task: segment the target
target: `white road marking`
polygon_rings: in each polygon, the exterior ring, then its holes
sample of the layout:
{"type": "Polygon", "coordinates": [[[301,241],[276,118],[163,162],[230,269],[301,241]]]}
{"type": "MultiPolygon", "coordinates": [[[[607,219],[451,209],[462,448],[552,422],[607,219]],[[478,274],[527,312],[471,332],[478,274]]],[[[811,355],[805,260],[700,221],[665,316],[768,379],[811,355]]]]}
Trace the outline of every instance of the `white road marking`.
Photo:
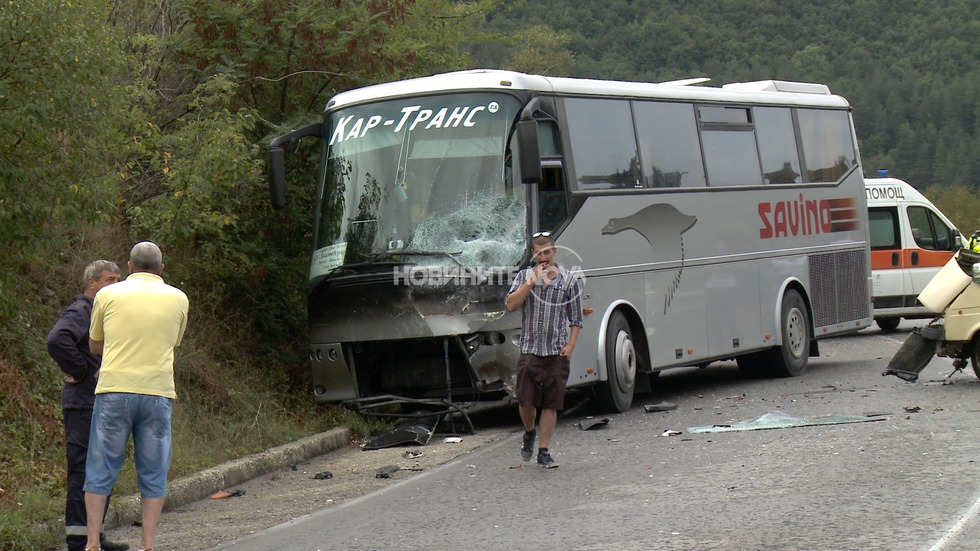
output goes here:
{"type": "Polygon", "coordinates": [[[979,496],[970,508],[946,533],[943,537],[938,540],[930,549],[930,551],[940,551],[953,541],[967,526],[980,512],[980,498],[979,496]]]}

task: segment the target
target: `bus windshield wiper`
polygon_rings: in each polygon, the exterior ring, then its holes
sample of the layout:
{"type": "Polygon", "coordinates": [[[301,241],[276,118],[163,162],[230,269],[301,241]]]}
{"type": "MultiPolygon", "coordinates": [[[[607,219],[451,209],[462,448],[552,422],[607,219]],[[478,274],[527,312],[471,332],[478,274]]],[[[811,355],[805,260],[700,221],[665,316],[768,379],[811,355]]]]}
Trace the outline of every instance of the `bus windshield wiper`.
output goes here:
{"type": "Polygon", "coordinates": [[[414,264],[409,262],[390,260],[369,260],[360,262],[345,264],[338,266],[330,271],[333,273],[338,273],[347,270],[368,267],[401,266],[399,265],[414,264]]]}
{"type": "MultiPolygon", "coordinates": [[[[379,260],[381,259],[343,264],[334,268],[327,273],[320,275],[308,284],[308,291],[312,292],[325,282],[330,280],[337,276],[348,274],[356,274],[359,269],[366,268],[393,267],[412,265],[416,263],[402,261],[388,260],[379,260]]],[[[365,257],[372,258],[387,256],[383,253],[381,254],[366,254],[365,257]]]]}
{"type": "Polygon", "coordinates": [[[462,252],[430,251],[397,250],[390,253],[393,256],[401,255],[412,256],[444,256],[449,258],[458,265],[468,270],[472,270],[456,257],[462,253],[462,252]]]}

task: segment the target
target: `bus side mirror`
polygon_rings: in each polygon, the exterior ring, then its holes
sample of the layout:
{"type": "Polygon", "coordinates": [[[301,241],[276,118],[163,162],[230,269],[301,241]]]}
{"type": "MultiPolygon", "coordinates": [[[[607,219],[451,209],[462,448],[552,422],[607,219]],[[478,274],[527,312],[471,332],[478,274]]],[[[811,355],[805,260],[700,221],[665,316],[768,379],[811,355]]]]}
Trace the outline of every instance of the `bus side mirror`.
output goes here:
{"type": "Polygon", "coordinates": [[[283,147],[273,147],[268,150],[267,155],[267,163],[268,179],[271,203],[274,209],[282,209],[285,205],[284,179],[285,180],[284,153],[283,147]]]}
{"type": "Polygon", "coordinates": [[[267,172],[271,203],[274,208],[280,209],[285,206],[284,184],[285,176],[284,156],[285,156],[284,146],[289,144],[290,152],[295,153],[298,144],[301,139],[307,137],[322,137],[323,127],[322,123],[312,123],[271,140],[267,154],[267,172]]]}
{"type": "Polygon", "coordinates": [[[536,184],[541,182],[542,169],[538,141],[538,126],[536,120],[521,120],[516,123],[516,133],[519,144],[520,161],[521,181],[525,184],[536,184]]]}

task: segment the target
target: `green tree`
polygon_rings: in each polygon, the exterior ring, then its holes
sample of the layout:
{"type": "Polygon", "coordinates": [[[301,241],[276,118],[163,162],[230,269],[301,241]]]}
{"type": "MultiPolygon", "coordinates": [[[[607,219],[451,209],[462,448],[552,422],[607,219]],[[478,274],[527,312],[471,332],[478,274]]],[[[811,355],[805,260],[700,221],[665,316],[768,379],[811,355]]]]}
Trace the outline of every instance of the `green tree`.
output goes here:
{"type": "Polygon", "coordinates": [[[119,82],[124,60],[116,35],[102,25],[91,25],[87,22],[105,20],[105,4],[92,0],[39,0],[35,2],[9,3],[0,11],[0,249],[6,269],[0,272],[0,323],[5,323],[20,305],[13,297],[23,296],[39,281],[16,277],[20,263],[31,263],[56,251],[77,225],[95,220],[112,209],[120,165],[119,151],[124,148],[128,123],[125,88],[119,82]]]}
{"type": "Polygon", "coordinates": [[[963,234],[967,238],[975,231],[980,229],[980,197],[975,189],[959,184],[937,184],[925,188],[923,192],[954,224],[963,234]]]}
{"type": "Polygon", "coordinates": [[[518,33],[514,39],[515,48],[506,67],[515,71],[556,76],[567,76],[572,66],[573,56],[570,51],[566,49],[569,42],[569,37],[558,33],[546,26],[536,25],[518,33]]]}

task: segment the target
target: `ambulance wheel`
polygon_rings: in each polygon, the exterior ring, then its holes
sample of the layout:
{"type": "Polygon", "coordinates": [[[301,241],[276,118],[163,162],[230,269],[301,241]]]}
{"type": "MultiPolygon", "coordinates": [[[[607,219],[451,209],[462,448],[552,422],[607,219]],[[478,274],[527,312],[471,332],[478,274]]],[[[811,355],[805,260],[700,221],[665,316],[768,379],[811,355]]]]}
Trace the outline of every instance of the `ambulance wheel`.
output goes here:
{"type": "Polygon", "coordinates": [[[616,413],[627,411],[631,406],[635,389],[637,370],[637,357],[630,328],[624,315],[617,311],[611,315],[606,329],[605,358],[607,373],[607,380],[598,382],[595,393],[600,408],[604,411],[616,413]]]}
{"type": "Polygon", "coordinates": [[[882,331],[886,332],[890,332],[896,330],[901,320],[901,317],[886,317],[884,318],[875,318],[875,322],[882,331]]]}
{"type": "Polygon", "coordinates": [[[796,290],[788,289],[784,294],[781,307],[781,326],[782,344],[778,347],[768,350],[765,354],[768,366],[772,375],[776,377],[786,377],[802,375],[806,368],[810,350],[810,334],[808,309],[800,294],[796,290]]]}
{"type": "Polygon", "coordinates": [[[976,376],[980,379],[980,335],[976,335],[971,344],[971,348],[970,357],[973,370],[976,376]]]}

